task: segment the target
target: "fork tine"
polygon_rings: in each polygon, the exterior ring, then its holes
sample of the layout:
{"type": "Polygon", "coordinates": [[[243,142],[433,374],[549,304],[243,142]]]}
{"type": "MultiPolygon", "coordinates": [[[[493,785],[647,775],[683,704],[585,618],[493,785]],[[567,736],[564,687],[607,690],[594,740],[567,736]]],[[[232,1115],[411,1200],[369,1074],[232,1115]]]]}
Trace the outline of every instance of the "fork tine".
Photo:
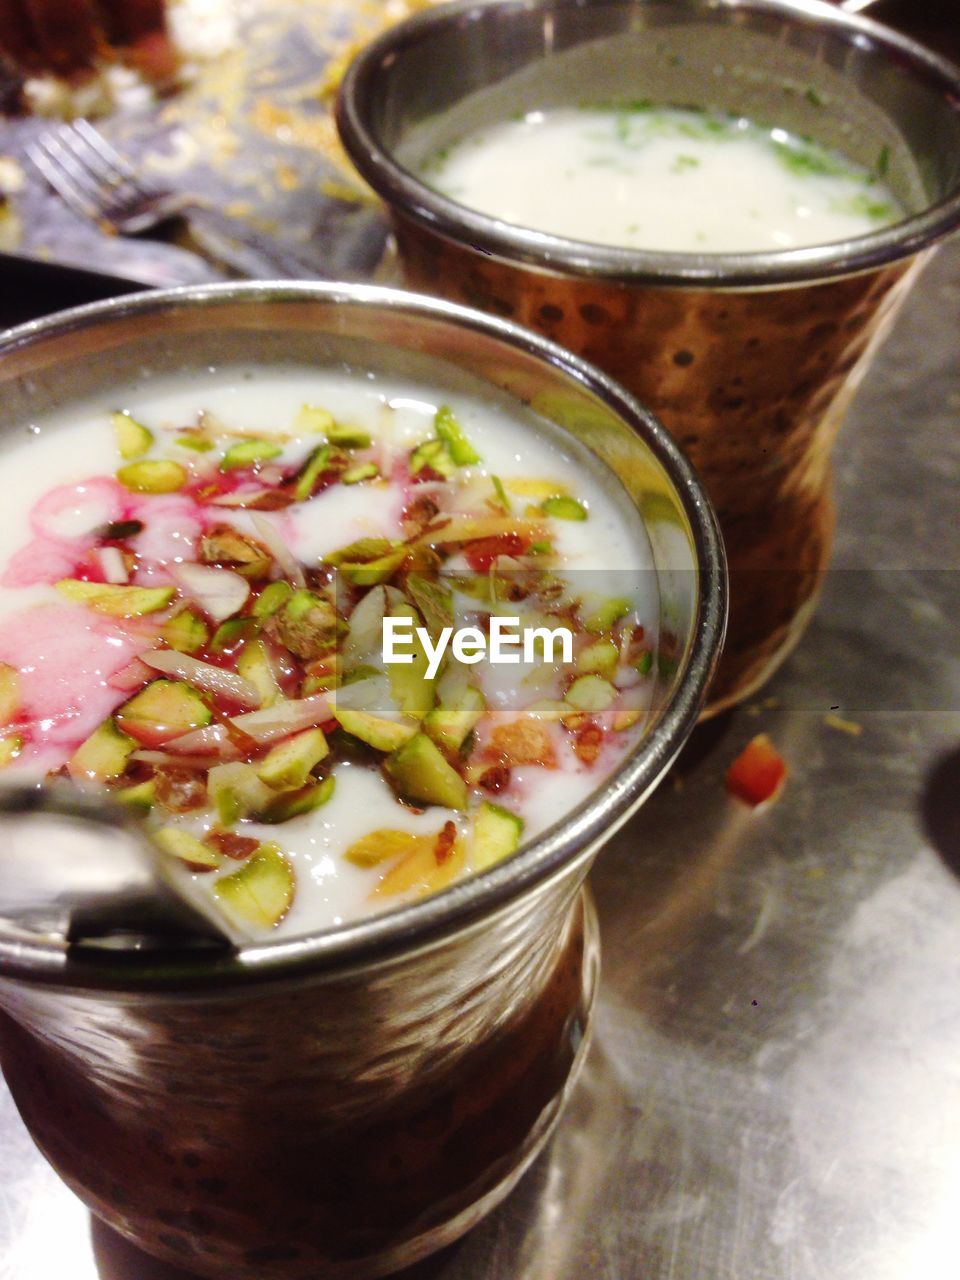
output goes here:
{"type": "Polygon", "coordinates": [[[100,199],[102,204],[116,205],[140,198],[144,193],[133,172],[92,126],[88,126],[86,131],[81,130],[79,121],[62,127],[60,138],[63,144],[83,167],[100,189],[100,199]],[[90,135],[96,138],[96,144],[90,135]]]}
{"type": "Polygon", "coordinates": [[[93,125],[87,119],[78,119],[72,124],[73,132],[84,140],[87,145],[100,159],[110,172],[138,187],[140,182],[136,171],[93,125]]]}
{"type": "Polygon", "coordinates": [[[102,205],[98,189],[83,169],[73,162],[71,154],[51,134],[45,134],[27,148],[27,155],[45,179],[71,209],[82,216],[96,220],[102,216],[102,205]]]}

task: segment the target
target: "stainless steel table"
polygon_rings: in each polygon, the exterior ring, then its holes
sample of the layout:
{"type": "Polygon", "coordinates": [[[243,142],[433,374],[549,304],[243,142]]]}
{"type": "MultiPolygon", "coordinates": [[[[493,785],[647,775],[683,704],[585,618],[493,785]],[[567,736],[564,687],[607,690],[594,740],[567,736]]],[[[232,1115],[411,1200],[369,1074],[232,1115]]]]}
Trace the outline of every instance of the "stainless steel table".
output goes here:
{"type": "MultiPolygon", "coordinates": [[[[923,277],[852,410],[838,447],[839,536],[836,563],[815,622],[792,660],[757,701],[700,730],[671,778],[602,856],[592,879],[603,929],[604,973],[595,1037],[585,1073],[553,1144],[505,1205],[457,1247],[408,1274],[407,1280],[952,1280],[960,1275],[960,424],[960,240],[941,251],[923,277]],[[766,730],[790,763],[791,778],[778,804],[756,813],[725,795],[723,773],[746,740],[766,730]]],[[[36,1153],[4,1090],[0,1095],[0,1280],[187,1280],[133,1251],[92,1220],[36,1153]]]]}

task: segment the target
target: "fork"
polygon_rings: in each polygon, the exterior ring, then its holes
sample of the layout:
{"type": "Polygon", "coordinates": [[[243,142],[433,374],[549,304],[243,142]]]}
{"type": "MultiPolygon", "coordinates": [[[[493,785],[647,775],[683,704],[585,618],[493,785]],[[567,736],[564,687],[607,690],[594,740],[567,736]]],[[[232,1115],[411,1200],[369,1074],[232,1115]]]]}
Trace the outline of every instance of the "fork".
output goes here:
{"type": "Polygon", "coordinates": [[[104,225],[121,236],[145,237],[177,220],[186,220],[197,233],[202,245],[223,262],[246,276],[297,279],[318,277],[317,265],[282,247],[187,194],[158,189],[143,182],[130,163],[86,120],[81,119],[41,134],[25,152],[42,176],[73,212],[104,225]]]}

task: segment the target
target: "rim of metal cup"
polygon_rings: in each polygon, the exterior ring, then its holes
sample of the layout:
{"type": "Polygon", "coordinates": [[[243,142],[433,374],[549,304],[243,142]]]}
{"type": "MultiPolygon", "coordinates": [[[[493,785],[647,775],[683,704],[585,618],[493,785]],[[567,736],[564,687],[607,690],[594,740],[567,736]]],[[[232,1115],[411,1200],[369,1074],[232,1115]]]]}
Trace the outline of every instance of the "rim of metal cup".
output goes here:
{"type": "Polygon", "coordinates": [[[726,564],[715,514],[691,466],[653,415],[604,373],[549,340],[515,324],[451,303],[376,285],[258,282],[191,286],[137,294],[71,309],[0,333],[0,360],[37,342],[59,338],[100,324],[165,312],[247,302],[251,305],[309,301],[358,304],[437,319],[512,346],[592,392],[642,439],[666,472],[690,525],[699,577],[696,616],[684,666],[671,696],[642,742],[593,794],[558,825],[506,863],[458,883],[437,896],[378,915],[299,937],[280,937],[245,947],[232,956],[165,953],[152,963],[146,956],[86,948],[68,955],[64,945],[0,932],[0,975],[65,986],[109,989],[180,988],[284,978],[334,966],[345,968],[391,954],[410,953],[437,938],[485,920],[533,887],[563,873],[570,863],[596,849],[640,805],[678,753],[698,717],[718,657],[726,621],[726,564]]]}
{"type": "MultiPolygon", "coordinates": [[[[447,28],[523,13],[582,8],[582,0],[459,0],[417,13],[374,40],[357,55],[344,76],[336,105],[336,119],[342,142],[359,173],[388,205],[443,237],[508,262],[523,263],[546,272],[622,283],[685,287],[757,287],[825,280],[882,266],[914,255],[960,226],[960,187],[922,212],[860,237],[825,244],[771,252],[704,254],[644,251],[591,244],[507,224],[458,204],[431,189],[392,157],[369,123],[369,108],[381,73],[426,36],[447,28]]],[[[671,0],[678,8],[697,10],[735,22],[738,11],[776,15],[808,27],[821,27],[871,48],[922,80],[933,82],[960,113],[960,69],[909,38],[876,21],[815,0],[671,0]]],[[[637,0],[624,0],[609,7],[632,7],[637,0]]]]}

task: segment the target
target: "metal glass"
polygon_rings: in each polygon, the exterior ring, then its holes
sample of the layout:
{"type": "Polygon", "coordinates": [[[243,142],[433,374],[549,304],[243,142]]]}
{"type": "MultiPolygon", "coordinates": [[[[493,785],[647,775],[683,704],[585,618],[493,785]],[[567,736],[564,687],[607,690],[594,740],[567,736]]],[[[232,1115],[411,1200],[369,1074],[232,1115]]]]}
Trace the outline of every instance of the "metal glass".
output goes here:
{"type": "Polygon", "coordinates": [[[718,511],[731,570],[731,626],[720,671],[709,697],[712,710],[742,699],[762,684],[793,647],[811,616],[834,536],[830,452],[844,412],[929,247],[960,224],[960,72],[910,40],[884,27],[814,0],[651,0],[507,2],[463,3],[420,14],[376,40],[355,61],[344,80],[337,112],[342,139],[359,172],[389,204],[405,278],[412,285],[530,325],[601,366],[655,410],[695,464],[718,511]],[[586,244],[516,227],[464,208],[433,191],[414,175],[419,161],[466,130],[520,109],[639,97],[748,115],[834,146],[872,170],[880,168],[909,215],[891,227],[837,244],[754,254],[655,253],[586,244]]]}
{"type": "Polygon", "coordinates": [[[454,1240],[503,1197],[547,1139],[585,1052],[597,977],[597,926],[581,885],[592,857],[654,788],[696,722],[722,637],[725,608],[723,556],[712,511],[689,466],[657,422],[602,374],[534,334],[455,306],[373,287],[262,284],[175,290],[97,304],[11,331],[0,340],[1,431],[135,377],[254,362],[428,375],[438,387],[492,383],[578,437],[612,468],[645,517],[658,558],[657,522],[670,524],[670,558],[656,561],[663,600],[678,628],[678,665],[663,676],[649,733],[593,796],[512,860],[427,901],[303,938],[275,939],[226,955],[177,950],[134,952],[73,945],[0,922],[0,1061],[19,1109],[42,1151],[92,1211],[141,1248],[204,1276],[246,1280],[378,1276],[454,1240]]]}

